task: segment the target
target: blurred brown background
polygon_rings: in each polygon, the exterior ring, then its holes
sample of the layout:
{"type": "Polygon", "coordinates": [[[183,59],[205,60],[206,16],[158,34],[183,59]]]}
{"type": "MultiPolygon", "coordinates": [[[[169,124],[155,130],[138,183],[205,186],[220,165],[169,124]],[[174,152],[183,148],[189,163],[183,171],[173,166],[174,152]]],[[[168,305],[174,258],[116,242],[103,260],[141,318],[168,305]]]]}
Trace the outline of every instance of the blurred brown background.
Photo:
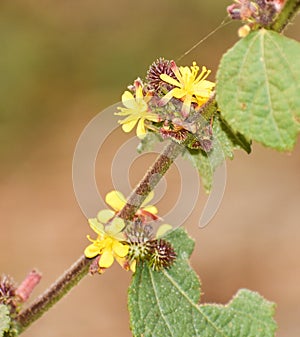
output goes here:
{"type": "MultiPolygon", "coordinates": [[[[149,64],[159,56],[175,59],[217,26],[226,16],[225,8],[229,1],[202,2],[198,0],[132,1],[61,0],[57,1],[17,0],[0,2],[0,174],[1,249],[0,272],[10,273],[19,283],[34,266],[43,272],[43,280],[32,296],[38,295],[81,255],[88,242],[85,237],[90,231],[77,203],[72,188],[72,156],[78,137],[85,126],[96,113],[118,101],[125,88],[138,76],[144,76],[149,64]]],[[[257,291],[277,304],[278,337],[300,336],[300,264],[299,225],[300,165],[300,144],[292,154],[280,154],[255,145],[252,154],[237,153],[234,162],[228,162],[227,187],[220,210],[209,225],[201,231],[197,226],[205,196],[201,195],[197,208],[186,223],[189,233],[196,238],[196,249],[192,257],[192,264],[201,277],[204,293],[202,301],[226,303],[238,289],[244,287],[257,291]]],[[[64,299],[47,314],[24,333],[24,337],[51,336],[62,337],[92,335],[112,337],[119,336],[130,336],[126,303],[126,292],[131,275],[115,266],[102,276],[87,277],[64,299]]],[[[211,69],[214,75],[221,56],[237,39],[237,22],[224,27],[180,62],[188,65],[193,59],[211,69]]],[[[124,134],[116,133],[115,140],[99,158],[97,167],[103,196],[111,189],[110,166],[115,150],[124,138],[124,134]]],[[[170,171],[165,198],[157,205],[163,210],[178,189],[170,171]]],[[[300,18],[285,33],[300,41],[300,18]]],[[[134,165],[133,180],[143,175],[147,161],[134,165]]]]}

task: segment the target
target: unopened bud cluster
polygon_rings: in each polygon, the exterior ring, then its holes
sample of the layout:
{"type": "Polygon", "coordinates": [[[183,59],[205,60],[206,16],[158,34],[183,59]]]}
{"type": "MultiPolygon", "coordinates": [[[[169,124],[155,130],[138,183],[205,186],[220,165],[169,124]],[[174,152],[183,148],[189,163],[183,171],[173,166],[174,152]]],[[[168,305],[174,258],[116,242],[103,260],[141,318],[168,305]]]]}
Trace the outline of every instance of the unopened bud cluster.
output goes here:
{"type": "Polygon", "coordinates": [[[240,20],[248,24],[240,28],[239,33],[241,37],[245,36],[251,30],[263,27],[268,27],[274,20],[283,7],[285,0],[235,0],[234,3],[227,7],[227,11],[232,20],[240,20]]]}
{"type": "Polygon", "coordinates": [[[13,315],[18,312],[22,303],[26,302],[34,289],[39,282],[41,278],[41,274],[36,270],[32,270],[26,277],[21,284],[17,286],[13,279],[7,275],[1,275],[0,280],[0,304],[4,304],[8,307],[11,314],[13,315]]]}

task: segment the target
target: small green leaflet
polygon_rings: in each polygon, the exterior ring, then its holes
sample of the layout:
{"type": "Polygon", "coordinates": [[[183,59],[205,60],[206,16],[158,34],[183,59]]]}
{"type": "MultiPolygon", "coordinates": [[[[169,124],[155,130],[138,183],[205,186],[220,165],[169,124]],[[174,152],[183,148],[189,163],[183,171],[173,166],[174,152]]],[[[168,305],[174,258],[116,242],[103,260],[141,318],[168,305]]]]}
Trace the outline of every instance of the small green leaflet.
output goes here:
{"type": "Polygon", "coordinates": [[[296,142],[300,127],[300,43],[275,32],[261,29],[251,33],[245,38],[237,42],[222,58],[217,75],[217,101],[222,114],[233,130],[243,133],[246,138],[255,140],[268,147],[283,151],[292,150],[296,142]]]}
{"type": "Polygon", "coordinates": [[[9,315],[9,310],[7,306],[3,304],[0,304],[0,337],[4,336],[4,333],[8,331],[10,326],[10,320],[11,322],[9,315]]]}
{"type": "Polygon", "coordinates": [[[276,325],[273,319],[274,311],[274,304],[266,300],[257,293],[246,290],[240,290],[236,295],[227,305],[207,304],[199,305],[200,295],[200,283],[197,276],[189,264],[188,259],[193,249],[194,244],[183,229],[177,229],[164,238],[172,243],[177,253],[177,259],[175,263],[170,269],[159,272],[154,272],[145,265],[139,265],[130,286],[128,304],[130,313],[131,327],[134,337],[255,337],[274,337],[276,325]]]}

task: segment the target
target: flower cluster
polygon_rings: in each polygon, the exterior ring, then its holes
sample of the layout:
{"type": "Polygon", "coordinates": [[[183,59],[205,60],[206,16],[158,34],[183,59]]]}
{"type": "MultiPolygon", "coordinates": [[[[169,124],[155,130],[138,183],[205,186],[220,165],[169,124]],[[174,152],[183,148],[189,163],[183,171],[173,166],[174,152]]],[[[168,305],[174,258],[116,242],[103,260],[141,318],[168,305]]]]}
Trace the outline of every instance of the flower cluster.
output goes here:
{"type": "MultiPolygon", "coordinates": [[[[171,61],[160,58],[150,66],[144,82],[139,78],[127,89],[122,96],[122,102],[125,107],[118,107],[119,111],[114,114],[121,116],[126,116],[126,118],[118,121],[122,126],[123,131],[129,132],[137,125],[136,133],[138,137],[142,139],[146,136],[147,132],[155,132],[160,135],[162,139],[169,138],[193,148],[197,147],[208,150],[201,145],[202,138],[199,134],[199,127],[193,122],[194,116],[201,114],[203,107],[213,95],[215,84],[207,79],[211,71],[204,66],[200,68],[195,62],[190,66],[177,66],[175,61],[171,61]]],[[[206,137],[212,137],[209,130],[206,137]]]]}
{"type": "Polygon", "coordinates": [[[111,266],[115,260],[126,270],[135,271],[137,262],[147,261],[151,269],[158,271],[164,268],[168,268],[172,264],[176,257],[175,251],[170,243],[160,238],[173,227],[166,224],[160,226],[155,234],[152,223],[159,219],[157,215],[157,208],[152,205],[145,206],[153,197],[153,192],[149,194],[139,210],[136,213],[132,222],[126,222],[116,215],[125,206],[126,200],[122,193],[118,191],[111,191],[106,196],[105,202],[113,209],[108,209],[102,210],[98,213],[97,218],[89,219],[90,226],[97,235],[96,239],[88,238],[92,243],[84,251],[86,258],[96,258],[90,268],[91,273],[97,272],[101,273],[111,266]]]}
{"type": "Polygon", "coordinates": [[[28,274],[21,284],[17,286],[13,279],[9,276],[4,274],[0,276],[0,305],[3,304],[7,306],[9,310],[11,315],[17,314],[20,310],[22,304],[28,300],[32,292],[41,279],[41,273],[34,269],[28,274]]]}
{"type": "Polygon", "coordinates": [[[248,23],[239,29],[239,36],[244,37],[253,29],[261,27],[268,27],[283,7],[285,0],[235,0],[234,3],[227,7],[227,11],[232,20],[239,20],[248,23]]]}
{"type": "Polygon", "coordinates": [[[11,313],[16,311],[17,306],[16,305],[16,290],[17,288],[15,283],[12,278],[7,275],[1,275],[0,278],[0,304],[3,304],[8,306],[11,312],[11,313]]]}

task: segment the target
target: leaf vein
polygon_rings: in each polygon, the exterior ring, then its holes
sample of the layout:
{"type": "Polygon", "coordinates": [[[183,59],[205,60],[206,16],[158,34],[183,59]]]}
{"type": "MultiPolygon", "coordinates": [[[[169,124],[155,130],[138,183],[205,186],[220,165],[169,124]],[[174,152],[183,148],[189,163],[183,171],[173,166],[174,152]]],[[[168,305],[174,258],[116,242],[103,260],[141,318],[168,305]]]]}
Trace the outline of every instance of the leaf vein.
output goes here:
{"type": "Polygon", "coordinates": [[[162,319],[164,320],[165,324],[170,332],[172,337],[173,336],[174,336],[171,328],[168,321],[165,316],[161,307],[159,297],[157,293],[155,283],[153,279],[153,275],[151,271],[149,270],[150,277],[153,288],[154,293],[157,304],[158,307],[161,314],[162,319]]]}
{"type": "Polygon", "coordinates": [[[186,292],[183,291],[181,287],[179,287],[178,283],[172,278],[170,274],[168,274],[165,270],[163,271],[165,275],[169,280],[179,291],[186,299],[190,304],[192,306],[198,311],[213,328],[223,336],[226,337],[230,337],[226,335],[214,324],[214,322],[210,320],[208,316],[204,314],[199,305],[192,301],[186,292]]]}
{"type": "MultiPolygon", "coordinates": [[[[264,43],[265,41],[264,36],[267,34],[259,34],[261,35],[261,39],[260,41],[261,45],[262,59],[263,60],[262,65],[264,72],[263,72],[265,79],[265,86],[267,93],[267,97],[270,109],[269,112],[269,116],[270,116],[274,126],[274,129],[276,129],[277,138],[279,138],[280,145],[281,144],[285,144],[284,140],[282,137],[280,130],[272,112],[274,111],[271,97],[269,81],[266,65],[265,54],[265,47],[264,43]]],[[[265,119],[264,124],[268,122],[268,119],[265,119]]]]}

